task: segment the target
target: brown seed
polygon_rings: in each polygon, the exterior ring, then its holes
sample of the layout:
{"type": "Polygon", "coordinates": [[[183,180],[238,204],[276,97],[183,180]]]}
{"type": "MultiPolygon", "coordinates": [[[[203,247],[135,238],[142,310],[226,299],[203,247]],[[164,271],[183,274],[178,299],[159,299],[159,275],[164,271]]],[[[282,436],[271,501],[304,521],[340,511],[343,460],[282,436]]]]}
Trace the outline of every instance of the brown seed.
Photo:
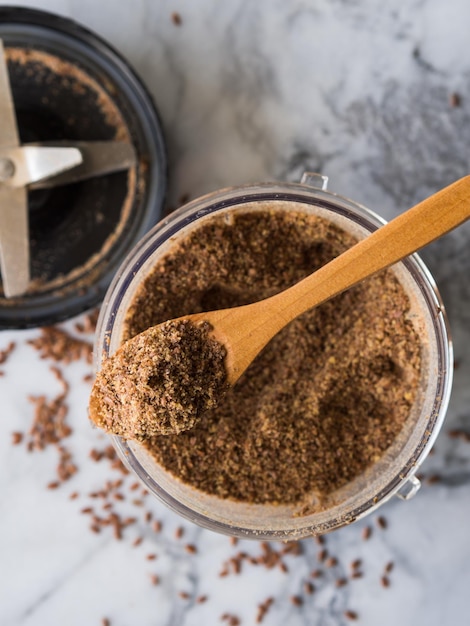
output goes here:
{"type": "Polygon", "coordinates": [[[110,626],[111,624],[110,620],[107,618],[102,618],[101,623],[102,626],[110,626]]]}
{"type": "Polygon", "coordinates": [[[76,492],[72,492],[69,496],[69,499],[72,500],[74,500],[78,498],[79,497],[79,493],[75,491],[76,492]]]}
{"type": "Polygon", "coordinates": [[[61,484],[57,481],[53,481],[53,482],[48,483],[47,488],[51,490],[57,489],[60,485],[61,484]]]}
{"type": "Polygon", "coordinates": [[[303,605],[303,598],[297,595],[294,595],[290,597],[290,600],[292,604],[299,607],[303,605]]]}
{"type": "Polygon", "coordinates": [[[171,18],[174,25],[179,26],[182,24],[182,20],[181,16],[178,12],[174,12],[171,14],[171,18]]]}
{"type": "Polygon", "coordinates": [[[237,537],[232,536],[231,538],[230,536],[230,542],[232,546],[237,546],[238,542],[239,541],[237,537]]]}
{"type": "Polygon", "coordinates": [[[23,438],[23,433],[21,432],[13,432],[12,435],[12,444],[14,445],[18,445],[22,442],[23,438]]]}
{"type": "Polygon", "coordinates": [[[388,577],[386,576],[382,576],[381,579],[381,585],[385,588],[389,587],[390,585],[390,581],[388,577]]]}
{"type": "Polygon", "coordinates": [[[377,525],[382,529],[386,529],[388,525],[387,521],[383,516],[379,516],[377,519],[377,525]]]}
{"type": "Polygon", "coordinates": [[[190,598],[190,594],[188,592],[182,591],[178,594],[180,598],[184,599],[188,599],[190,598]]]}
{"type": "Polygon", "coordinates": [[[175,537],[176,539],[180,539],[183,537],[184,533],[184,528],[180,526],[175,531],[175,537]]]}
{"type": "Polygon", "coordinates": [[[152,554],[148,554],[146,557],[147,560],[152,561],[150,560],[155,560],[157,557],[157,555],[153,553],[152,554]]]}
{"type": "Polygon", "coordinates": [[[335,583],[336,587],[339,588],[344,586],[347,585],[348,581],[346,578],[339,578],[341,579],[337,579],[335,583]]]}
{"type": "Polygon", "coordinates": [[[391,573],[394,567],[394,562],[391,561],[387,563],[384,570],[387,573],[391,573]]]}
{"type": "Polygon", "coordinates": [[[314,585],[310,582],[309,583],[308,581],[304,583],[304,592],[309,595],[313,594],[315,590],[315,589],[314,585]]]}
{"type": "Polygon", "coordinates": [[[185,547],[186,552],[190,553],[188,554],[193,554],[197,553],[197,549],[195,545],[191,544],[187,544],[185,547]]]}
{"type": "Polygon", "coordinates": [[[338,565],[338,559],[335,557],[329,557],[325,562],[325,566],[329,568],[334,567],[337,565],[338,565]]]}
{"type": "Polygon", "coordinates": [[[86,507],[80,510],[82,511],[79,511],[83,514],[92,514],[93,512],[93,508],[91,507],[86,507]]]}
{"type": "Polygon", "coordinates": [[[315,579],[320,578],[323,576],[323,572],[322,571],[317,569],[318,570],[313,570],[310,575],[311,577],[315,579]]]}
{"type": "Polygon", "coordinates": [[[372,528],[369,526],[367,526],[362,529],[362,539],[364,540],[369,540],[372,534],[372,528]]]}
{"type": "Polygon", "coordinates": [[[158,575],[154,574],[153,573],[150,577],[151,581],[152,584],[156,586],[157,585],[160,583],[160,578],[158,575]]]}
{"type": "Polygon", "coordinates": [[[135,547],[139,546],[142,543],[143,539],[142,537],[138,537],[133,541],[132,545],[135,547]]]}
{"type": "Polygon", "coordinates": [[[459,107],[461,104],[461,97],[459,93],[455,92],[454,92],[450,94],[449,101],[450,106],[453,108],[459,107]]]}
{"type": "Polygon", "coordinates": [[[208,596],[206,595],[201,595],[196,598],[196,603],[200,604],[204,603],[208,600],[208,596]]]}
{"type": "Polygon", "coordinates": [[[352,561],[350,565],[351,569],[355,570],[356,569],[360,568],[362,564],[362,559],[357,559],[353,561],[352,561]]]}
{"type": "Polygon", "coordinates": [[[153,522],[153,526],[152,527],[154,532],[157,533],[161,532],[162,528],[162,522],[157,520],[153,522]]]}
{"type": "Polygon", "coordinates": [[[351,574],[351,578],[354,579],[362,578],[363,576],[363,572],[359,571],[355,571],[351,574]]]}
{"type": "Polygon", "coordinates": [[[344,613],[344,615],[347,619],[352,620],[357,620],[358,618],[358,613],[354,611],[350,610],[346,610],[344,613]]]}
{"type": "Polygon", "coordinates": [[[325,549],[323,549],[318,553],[317,558],[320,562],[324,562],[328,557],[328,551],[325,549]]]}

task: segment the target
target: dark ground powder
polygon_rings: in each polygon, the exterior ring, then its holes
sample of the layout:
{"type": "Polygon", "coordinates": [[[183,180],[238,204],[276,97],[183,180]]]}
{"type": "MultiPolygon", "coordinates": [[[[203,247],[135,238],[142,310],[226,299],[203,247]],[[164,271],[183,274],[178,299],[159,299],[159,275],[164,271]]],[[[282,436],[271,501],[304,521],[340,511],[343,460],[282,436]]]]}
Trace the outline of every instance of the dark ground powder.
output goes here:
{"type": "MultiPolygon", "coordinates": [[[[207,412],[192,430],[174,436],[155,436],[145,444],[157,462],[183,481],[200,490],[225,498],[256,503],[300,503],[312,492],[321,501],[359,475],[382,456],[404,425],[416,394],[420,370],[420,341],[408,316],[409,299],[391,271],[385,271],[293,321],[268,344],[233,389],[229,390],[215,409],[207,412]]],[[[158,262],[139,289],[128,312],[123,338],[131,337],[151,326],[177,316],[252,302],[286,289],[355,243],[353,237],[331,223],[303,212],[286,212],[267,207],[261,211],[241,212],[230,218],[219,216],[204,222],[158,262]]]]}
{"type": "Polygon", "coordinates": [[[152,327],[123,344],[114,355],[106,360],[96,378],[90,398],[90,417],[95,424],[108,432],[128,438],[143,441],[155,435],[173,435],[194,427],[200,415],[215,406],[226,387],[225,348],[209,335],[211,328],[207,323],[194,324],[187,320],[171,320],[156,327],[152,327]]]}

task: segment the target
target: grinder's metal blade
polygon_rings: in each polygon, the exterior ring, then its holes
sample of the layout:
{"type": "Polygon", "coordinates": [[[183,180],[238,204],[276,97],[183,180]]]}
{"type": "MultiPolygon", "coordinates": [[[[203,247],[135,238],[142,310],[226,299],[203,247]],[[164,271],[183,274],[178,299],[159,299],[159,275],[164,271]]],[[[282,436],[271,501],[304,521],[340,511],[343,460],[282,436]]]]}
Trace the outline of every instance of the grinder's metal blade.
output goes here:
{"type": "Polygon", "coordinates": [[[0,38],[0,147],[14,147],[19,145],[19,137],[14,106],[10,86],[7,63],[3,43],[0,38]]]}
{"type": "Polygon", "coordinates": [[[71,147],[47,147],[37,144],[7,149],[0,149],[0,165],[10,163],[12,167],[11,176],[2,179],[0,172],[0,181],[5,185],[12,187],[25,187],[31,183],[52,177],[82,163],[82,155],[79,149],[71,147]]]}
{"type": "Polygon", "coordinates": [[[23,294],[28,287],[30,274],[29,259],[28,214],[28,207],[27,192],[25,188],[13,188],[0,185],[0,267],[4,294],[7,298],[23,294]]]}
{"type": "Polygon", "coordinates": [[[127,169],[137,164],[135,149],[131,143],[116,141],[96,141],[84,142],[62,141],[60,142],[44,142],[40,144],[43,148],[47,146],[64,147],[73,147],[79,150],[83,159],[80,165],[62,173],[34,183],[29,186],[30,189],[48,188],[76,182],[94,177],[116,172],[127,169]]]}
{"type": "MultiPolygon", "coordinates": [[[[0,184],[0,268],[2,279],[4,295],[9,298],[24,293],[28,287],[30,274],[29,261],[28,213],[27,192],[25,188],[10,188],[0,184]]],[[[13,100],[10,87],[7,63],[3,43],[0,38],[0,148],[14,148],[19,146],[19,137],[13,100]]],[[[8,174],[4,168],[3,174],[8,174]]]]}

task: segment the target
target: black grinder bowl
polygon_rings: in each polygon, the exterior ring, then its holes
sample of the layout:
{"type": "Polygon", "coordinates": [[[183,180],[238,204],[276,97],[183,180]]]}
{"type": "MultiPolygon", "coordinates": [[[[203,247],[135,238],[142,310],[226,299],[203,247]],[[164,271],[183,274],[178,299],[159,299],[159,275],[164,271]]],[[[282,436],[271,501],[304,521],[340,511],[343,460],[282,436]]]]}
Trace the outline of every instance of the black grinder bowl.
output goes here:
{"type": "Polygon", "coordinates": [[[126,254],[161,217],[166,184],[166,158],[163,138],[157,112],[145,87],[125,60],[103,40],[73,21],[46,12],[16,7],[0,7],[0,36],[4,45],[11,89],[21,143],[65,141],[69,142],[118,140],[132,143],[136,154],[136,163],[128,169],[46,189],[28,190],[31,283],[27,292],[19,297],[5,298],[0,286],[0,328],[17,328],[50,324],[73,316],[98,304],[126,254]]]}

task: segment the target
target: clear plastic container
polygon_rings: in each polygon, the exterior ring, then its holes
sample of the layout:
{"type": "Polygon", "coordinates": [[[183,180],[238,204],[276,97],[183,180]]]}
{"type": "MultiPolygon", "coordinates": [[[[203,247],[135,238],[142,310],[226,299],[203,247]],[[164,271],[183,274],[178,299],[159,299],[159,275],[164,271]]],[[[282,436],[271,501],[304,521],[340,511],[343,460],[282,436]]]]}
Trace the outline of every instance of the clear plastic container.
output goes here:
{"type": "MultiPolygon", "coordinates": [[[[249,504],[222,499],[199,491],[175,478],[155,461],[145,449],[137,443],[113,437],[115,447],[128,468],[141,479],[149,491],[180,515],[206,528],[234,536],[286,540],[324,533],[353,522],[376,509],[394,495],[407,499],[415,494],[420,484],[415,473],[431,448],[440,428],[447,408],[452,380],[452,348],[442,303],[431,275],[418,256],[414,255],[394,266],[393,270],[409,296],[411,305],[410,315],[422,339],[422,373],[417,398],[404,428],[383,457],[363,474],[337,492],[336,504],[326,510],[306,515],[298,515],[294,506],[249,504]]],[[[121,343],[123,321],[136,289],[155,263],[182,237],[203,220],[221,212],[262,208],[264,203],[293,203],[293,207],[323,216],[357,237],[362,238],[385,222],[369,210],[343,197],[327,191],[327,178],[316,174],[305,174],[300,184],[263,184],[219,191],[200,198],[181,208],[159,224],[142,240],[124,262],[110,287],[102,308],[98,325],[95,349],[95,366],[98,371],[102,360],[113,353],[121,343]]]]}

